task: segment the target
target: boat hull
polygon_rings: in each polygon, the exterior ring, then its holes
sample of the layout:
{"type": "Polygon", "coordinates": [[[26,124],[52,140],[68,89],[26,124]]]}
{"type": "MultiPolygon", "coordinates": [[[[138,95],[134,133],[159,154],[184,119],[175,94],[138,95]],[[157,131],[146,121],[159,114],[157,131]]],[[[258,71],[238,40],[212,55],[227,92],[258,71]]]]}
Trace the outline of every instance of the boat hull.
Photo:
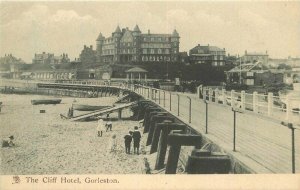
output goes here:
{"type": "Polygon", "coordinates": [[[60,104],[62,100],[60,99],[43,99],[41,100],[31,100],[32,105],[47,104],[60,104]]]}
{"type": "Polygon", "coordinates": [[[73,104],[73,109],[79,111],[93,111],[103,109],[108,107],[110,106],[99,106],[85,105],[77,104],[73,104]]]}

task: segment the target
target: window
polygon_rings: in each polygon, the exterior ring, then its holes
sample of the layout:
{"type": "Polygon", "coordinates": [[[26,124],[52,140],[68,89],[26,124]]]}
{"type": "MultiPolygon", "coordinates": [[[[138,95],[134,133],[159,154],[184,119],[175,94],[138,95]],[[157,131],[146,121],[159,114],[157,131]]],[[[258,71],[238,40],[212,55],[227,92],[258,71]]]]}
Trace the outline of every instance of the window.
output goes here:
{"type": "Polygon", "coordinates": [[[254,76],[254,73],[252,72],[248,72],[247,71],[246,76],[254,76]]]}
{"type": "Polygon", "coordinates": [[[145,57],[143,55],[142,57],[142,61],[145,61],[145,57]]]}
{"type": "Polygon", "coordinates": [[[162,52],[162,50],[160,49],[158,49],[158,54],[161,54],[162,52]]]}
{"type": "Polygon", "coordinates": [[[151,42],[155,41],[154,40],[153,36],[152,38],[151,36],[151,42]]]}
{"type": "Polygon", "coordinates": [[[169,54],[169,49],[166,49],[165,52],[167,54],[169,54]]]}
{"type": "Polygon", "coordinates": [[[145,60],[146,61],[148,61],[148,57],[146,55],[145,60]]]}
{"type": "Polygon", "coordinates": [[[147,54],[147,49],[143,49],[143,54],[147,54]]]}
{"type": "Polygon", "coordinates": [[[151,54],[154,54],[154,49],[151,49],[151,54]]]}

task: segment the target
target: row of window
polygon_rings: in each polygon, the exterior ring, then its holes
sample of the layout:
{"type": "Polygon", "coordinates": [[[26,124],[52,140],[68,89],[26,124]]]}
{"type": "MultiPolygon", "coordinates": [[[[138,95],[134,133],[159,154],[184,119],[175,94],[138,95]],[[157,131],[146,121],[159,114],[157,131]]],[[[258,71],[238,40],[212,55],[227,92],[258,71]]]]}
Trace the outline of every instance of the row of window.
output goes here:
{"type": "Polygon", "coordinates": [[[150,42],[148,41],[153,42],[170,42],[171,41],[171,37],[144,37],[143,40],[144,41],[150,42]]]}
{"type": "Polygon", "coordinates": [[[171,48],[171,44],[169,43],[142,43],[141,46],[141,48],[171,48]]]}
{"type": "MultiPolygon", "coordinates": [[[[142,56],[142,61],[170,61],[171,60],[169,56],[142,56]]],[[[174,62],[175,61],[178,59],[174,58],[174,62]]]]}
{"type": "MultiPolygon", "coordinates": [[[[142,49],[142,53],[145,54],[170,54],[170,49],[142,49]]],[[[121,49],[120,48],[119,53],[124,54],[130,54],[135,53],[138,51],[135,49],[121,49]]],[[[108,50],[103,50],[102,53],[104,55],[111,55],[116,53],[116,50],[114,49],[106,49],[108,50]]],[[[178,53],[176,49],[175,50],[174,48],[173,53],[178,53]]]]}
{"type": "MultiPolygon", "coordinates": [[[[142,49],[142,53],[145,54],[170,54],[170,50],[168,49],[142,49]]],[[[178,51],[174,50],[174,54],[175,53],[178,51]]]]}

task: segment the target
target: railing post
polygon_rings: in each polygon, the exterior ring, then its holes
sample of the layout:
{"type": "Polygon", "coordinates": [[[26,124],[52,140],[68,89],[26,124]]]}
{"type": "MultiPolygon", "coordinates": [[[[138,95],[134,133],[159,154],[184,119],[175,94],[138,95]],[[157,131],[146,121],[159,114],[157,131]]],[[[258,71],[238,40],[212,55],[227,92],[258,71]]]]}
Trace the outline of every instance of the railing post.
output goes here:
{"type": "Polygon", "coordinates": [[[226,89],[223,88],[222,91],[223,102],[221,103],[224,105],[226,105],[227,98],[226,93],[226,89]]]}
{"type": "Polygon", "coordinates": [[[205,134],[208,134],[208,101],[206,100],[204,100],[205,106],[205,110],[206,114],[205,115],[205,134]]]}
{"type": "Polygon", "coordinates": [[[163,91],[164,103],[164,108],[165,106],[165,91],[163,91]]]}
{"type": "Polygon", "coordinates": [[[234,92],[236,91],[232,90],[231,91],[231,107],[235,106],[234,105],[234,92]]]}
{"type": "Polygon", "coordinates": [[[148,95],[147,96],[149,100],[150,94],[150,88],[148,86],[148,95]]]}
{"type": "Polygon", "coordinates": [[[253,92],[253,111],[254,113],[258,113],[258,111],[257,107],[258,101],[257,92],[255,92],[257,91],[253,92]]]}
{"type": "Polygon", "coordinates": [[[203,100],[206,100],[207,96],[207,88],[205,86],[203,89],[203,100]]]}
{"type": "Polygon", "coordinates": [[[241,91],[241,109],[244,110],[245,110],[246,107],[245,104],[246,106],[245,101],[245,91],[241,91]]]}
{"type": "Polygon", "coordinates": [[[287,94],[286,99],[286,119],[289,123],[290,119],[290,113],[291,109],[290,104],[290,98],[287,94]]]}
{"type": "Polygon", "coordinates": [[[201,86],[201,85],[197,87],[197,95],[199,99],[201,97],[200,93],[201,95],[201,87],[200,89],[201,86]]]}
{"type": "Polygon", "coordinates": [[[272,115],[273,105],[273,93],[269,92],[268,95],[268,116],[271,116],[272,115]]]}
{"type": "Polygon", "coordinates": [[[180,111],[180,96],[181,95],[177,94],[178,98],[178,111],[177,115],[179,116],[180,112],[179,109],[180,111]]]}
{"type": "Polygon", "coordinates": [[[189,123],[191,123],[191,105],[192,107],[191,102],[191,98],[190,97],[186,97],[189,99],[189,123]]]}
{"type": "Polygon", "coordinates": [[[212,88],[209,88],[209,101],[212,101],[212,96],[213,92],[212,88]]]}
{"type": "Polygon", "coordinates": [[[172,95],[170,91],[169,105],[169,109],[171,112],[171,108],[172,102],[171,104],[172,95]]]}
{"type": "Polygon", "coordinates": [[[219,93],[219,89],[217,88],[214,90],[215,94],[214,99],[215,97],[215,103],[218,103],[219,93]]]}
{"type": "Polygon", "coordinates": [[[233,124],[233,151],[236,151],[236,112],[233,108],[232,110],[234,114],[233,121],[234,119],[233,124]]]}
{"type": "Polygon", "coordinates": [[[160,90],[158,90],[159,102],[159,106],[160,104],[161,101],[160,100],[160,90]]]}

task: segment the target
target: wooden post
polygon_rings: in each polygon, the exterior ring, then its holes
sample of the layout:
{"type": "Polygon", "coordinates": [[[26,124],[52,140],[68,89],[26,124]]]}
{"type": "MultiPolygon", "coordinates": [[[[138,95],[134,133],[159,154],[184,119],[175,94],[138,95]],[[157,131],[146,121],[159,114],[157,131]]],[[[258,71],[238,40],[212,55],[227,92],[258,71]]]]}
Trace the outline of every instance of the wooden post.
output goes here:
{"type": "Polygon", "coordinates": [[[268,116],[271,116],[272,115],[273,107],[273,93],[269,92],[268,95],[268,116]]]}
{"type": "Polygon", "coordinates": [[[158,90],[159,103],[160,106],[160,90],[158,90]]]}
{"type": "Polygon", "coordinates": [[[222,104],[224,105],[228,104],[226,102],[227,100],[226,89],[222,89],[222,94],[223,100],[222,104]]]}
{"type": "Polygon", "coordinates": [[[150,107],[146,108],[144,119],[144,132],[142,133],[147,133],[149,131],[150,125],[150,118],[153,116],[150,114],[158,113],[162,110],[160,109],[152,106],[148,106],[150,107]],[[152,113],[153,112],[155,113],[152,113]]]}
{"type": "Polygon", "coordinates": [[[209,88],[209,101],[212,101],[212,96],[213,92],[212,88],[209,88]]]}
{"type": "Polygon", "coordinates": [[[163,91],[164,96],[163,94],[164,100],[164,108],[166,106],[165,103],[165,91],[163,91]]]}
{"type": "Polygon", "coordinates": [[[286,118],[287,122],[290,122],[291,109],[290,102],[290,98],[288,94],[286,97],[286,118]]]}
{"type": "Polygon", "coordinates": [[[177,106],[178,110],[177,116],[181,115],[180,114],[180,96],[181,95],[177,94],[178,98],[178,108],[177,106]]]}
{"type": "Polygon", "coordinates": [[[234,95],[235,91],[233,90],[231,90],[231,107],[235,106],[234,105],[235,99],[234,95]]]}
{"type": "Polygon", "coordinates": [[[181,148],[181,145],[177,144],[176,145],[170,146],[168,158],[167,165],[166,164],[166,169],[165,173],[168,174],[176,174],[177,166],[180,152],[181,148]]]}
{"type": "Polygon", "coordinates": [[[181,146],[195,146],[196,148],[200,148],[201,142],[201,137],[200,135],[184,134],[177,133],[173,131],[168,135],[168,143],[170,146],[170,147],[166,169],[165,173],[168,174],[174,174],[176,173],[179,156],[180,152],[181,146]]]}
{"type": "Polygon", "coordinates": [[[169,105],[169,109],[171,112],[171,105],[172,105],[171,101],[172,95],[170,91],[170,94],[169,105]]]}
{"type": "Polygon", "coordinates": [[[168,135],[171,131],[172,130],[184,130],[185,127],[187,127],[183,124],[170,123],[170,124],[161,123],[160,125],[164,125],[161,128],[158,145],[157,155],[155,167],[156,170],[161,169],[164,167],[165,158],[167,149],[168,135]]]}
{"type": "Polygon", "coordinates": [[[158,121],[154,126],[155,126],[152,139],[150,153],[151,154],[157,151],[157,149],[159,141],[160,134],[163,127],[167,127],[171,124],[174,123],[174,119],[170,120],[166,119],[161,122],[158,121]]]}
{"type": "Polygon", "coordinates": [[[257,92],[253,92],[253,111],[254,113],[258,113],[258,111],[257,107],[258,101],[257,92]]]}
{"type": "Polygon", "coordinates": [[[244,101],[246,101],[245,96],[245,91],[241,91],[241,109],[244,110],[245,110],[246,106],[246,102],[244,101]]]}
{"type": "Polygon", "coordinates": [[[191,98],[190,97],[186,97],[189,99],[189,123],[191,123],[191,114],[192,116],[191,109],[192,111],[191,107],[192,109],[191,98]]]}
{"type": "Polygon", "coordinates": [[[148,135],[146,143],[146,146],[150,145],[152,142],[154,132],[156,125],[156,123],[159,123],[165,120],[167,120],[173,122],[174,122],[174,118],[169,116],[164,115],[160,115],[156,114],[158,115],[153,115],[150,120],[149,132],[148,135]]]}

